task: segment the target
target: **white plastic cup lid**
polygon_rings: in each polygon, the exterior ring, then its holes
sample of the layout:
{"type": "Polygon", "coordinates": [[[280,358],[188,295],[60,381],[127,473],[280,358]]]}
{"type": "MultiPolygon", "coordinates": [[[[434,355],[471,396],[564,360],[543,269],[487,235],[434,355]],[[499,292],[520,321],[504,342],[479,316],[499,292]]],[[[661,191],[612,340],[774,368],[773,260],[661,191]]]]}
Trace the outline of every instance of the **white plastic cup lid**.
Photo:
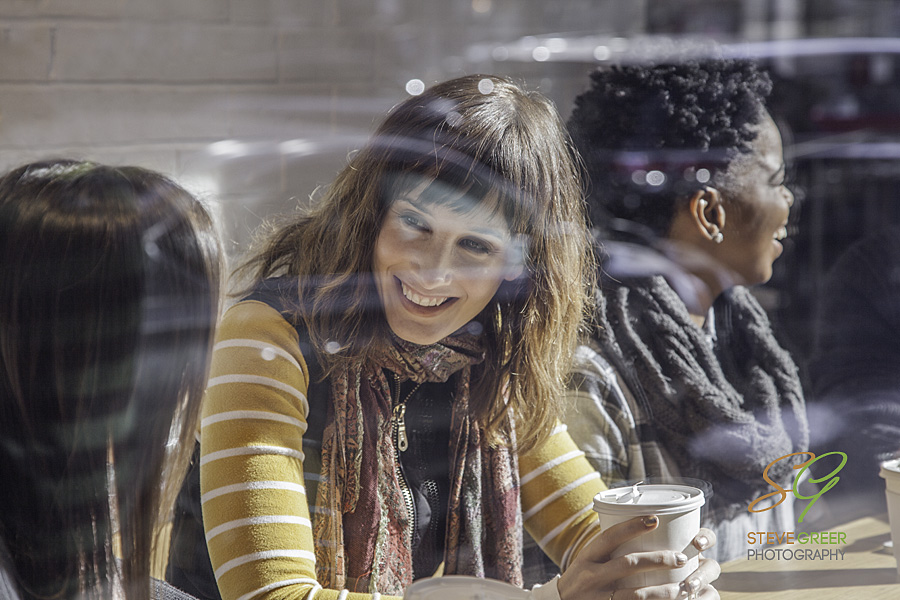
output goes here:
{"type": "Polygon", "coordinates": [[[689,512],[702,506],[705,502],[704,494],[700,489],[690,486],[662,484],[639,485],[634,486],[610,489],[600,493],[594,497],[594,509],[597,513],[616,515],[641,516],[649,514],[665,515],[689,512]]]}
{"type": "Polygon", "coordinates": [[[881,463],[879,475],[885,479],[893,479],[900,478],[900,459],[893,459],[881,463]]]}

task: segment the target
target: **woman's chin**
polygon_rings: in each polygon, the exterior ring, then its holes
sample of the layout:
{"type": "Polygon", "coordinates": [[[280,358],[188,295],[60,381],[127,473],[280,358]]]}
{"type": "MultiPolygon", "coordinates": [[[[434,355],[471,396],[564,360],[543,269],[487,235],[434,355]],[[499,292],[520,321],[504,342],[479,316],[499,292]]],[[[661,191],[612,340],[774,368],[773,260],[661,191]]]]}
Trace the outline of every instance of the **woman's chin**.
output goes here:
{"type": "Polygon", "coordinates": [[[430,345],[439,341],[449,335],[431,328],[411,326],[406,324],[391,324],[389,320],[389,325],[393,334],[399,338],[407,342],[419,345],[430,345]]]}
{"type": "Polygon", "coordinates": [[[766,284],[771,280],[773,273],[772,264],[760,266],[759,270],[740,279],[734,285],[742,285],[748,287],[756,286],[766,284]]]}

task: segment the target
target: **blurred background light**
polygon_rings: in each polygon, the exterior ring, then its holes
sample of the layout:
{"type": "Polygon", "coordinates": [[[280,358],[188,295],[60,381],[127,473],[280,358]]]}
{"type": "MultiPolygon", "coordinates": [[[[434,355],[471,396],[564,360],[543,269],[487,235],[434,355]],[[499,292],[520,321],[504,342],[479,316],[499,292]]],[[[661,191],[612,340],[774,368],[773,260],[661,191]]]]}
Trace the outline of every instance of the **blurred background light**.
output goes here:
{"type": "Polygon", "coordinates": [[[532,56],[535,61],[542,62],[547,61],[550,57],[551,53],[549,49],[545,46],[539,46],[534,48],[532,52],[532,56]]]}
{"type": "Polygon", "coordinates": [[[412,79],[406,82],[405,88],[407,92],[411,95],[415,96],[419,95],[423,93],[425,89],[425,85],[423,81],[419,79],[412,79]]]}

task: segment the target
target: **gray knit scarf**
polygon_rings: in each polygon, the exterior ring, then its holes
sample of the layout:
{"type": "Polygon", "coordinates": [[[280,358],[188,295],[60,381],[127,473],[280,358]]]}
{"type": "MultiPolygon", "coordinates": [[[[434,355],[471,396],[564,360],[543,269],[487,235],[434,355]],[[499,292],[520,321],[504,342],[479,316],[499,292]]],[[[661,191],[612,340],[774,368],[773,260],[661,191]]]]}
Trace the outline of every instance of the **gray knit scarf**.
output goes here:
{"type": "MultiPolygon", "coordinates": [[[[746,288],[736,286],[719,297],[714,305],[717,340],[714,347],[706,333],[692,321],[684,303],[660,275],[606,286],[598,297],[598,341],[649,414],[659,441],[671,453],[683,476],[702,479],[714,485],[708,516],[716,520],[730,518],[747,507],[752,500],[773,490],[761,477],[766,466],[779,457],[808,449],[809,435],[804,398],[796,364],[776,340],[764,310],[746,288]]],[[[808,457],[792,457],[795,461],[781,460],[769,470],[770,477],[788,487],[795,472],[792,467],[808,457]]]]}

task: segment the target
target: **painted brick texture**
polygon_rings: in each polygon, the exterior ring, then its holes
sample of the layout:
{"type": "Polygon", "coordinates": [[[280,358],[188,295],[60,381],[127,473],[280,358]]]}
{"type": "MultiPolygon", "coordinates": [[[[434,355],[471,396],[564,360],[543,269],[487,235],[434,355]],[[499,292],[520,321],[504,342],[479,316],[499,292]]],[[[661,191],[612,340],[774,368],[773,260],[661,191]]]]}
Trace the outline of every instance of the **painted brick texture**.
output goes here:
{"type": "MultiPolygon", "coordinates": [[[[465,73],[493,70],[514,76],[527,73],[517,66],[470,62],[467,47],[490,40],[505,41],[527,34],[603,23],[602,15],[590,14],[579,21],[571,10],[555,9],[543,0],[134,0],[5,0],[0,1],[0,170],[47,156],[70,156],[120,164],[139,164],[164,171],[189,185],[217,205],[233,253],[240,252],[261,218],[304,202],[317,186],[327,184],[346,161],[347,153],[364,141],[384,112],[405,96],[405,82],[415,77],[429,83],[465,73]]],[[[606,0],[600,4],[640,5],[645,1],[606,0]]],[[[593,4],[587,0],[576,0],[580,7],[593,4]]]]}

